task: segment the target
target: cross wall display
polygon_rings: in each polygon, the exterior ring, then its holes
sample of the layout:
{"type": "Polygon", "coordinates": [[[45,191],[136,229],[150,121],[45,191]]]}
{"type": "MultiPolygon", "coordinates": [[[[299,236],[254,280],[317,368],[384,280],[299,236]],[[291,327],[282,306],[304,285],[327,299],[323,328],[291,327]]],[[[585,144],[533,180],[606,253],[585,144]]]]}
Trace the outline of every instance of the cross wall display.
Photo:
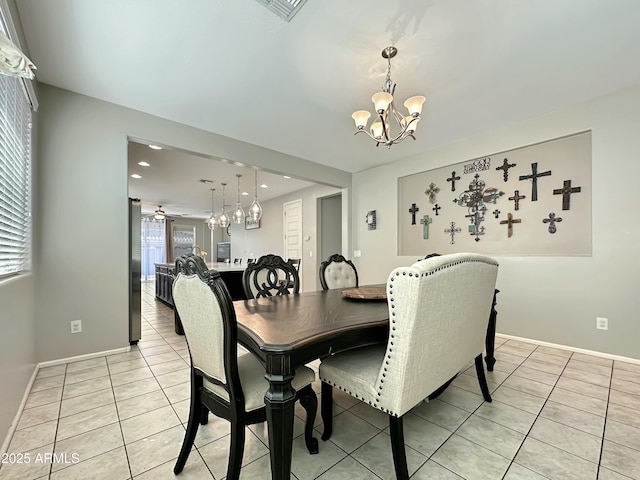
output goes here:
{"type": "Polygon", "coordinates": [[[489,254],[590,256],[592,251],[591,131],[572,135],[477,158],[398,178],[398,255],[422,255],[426,252],[454,253],[462,251],[489,254]],[[436,212],[427,216],[417,212],[436,212]]]}

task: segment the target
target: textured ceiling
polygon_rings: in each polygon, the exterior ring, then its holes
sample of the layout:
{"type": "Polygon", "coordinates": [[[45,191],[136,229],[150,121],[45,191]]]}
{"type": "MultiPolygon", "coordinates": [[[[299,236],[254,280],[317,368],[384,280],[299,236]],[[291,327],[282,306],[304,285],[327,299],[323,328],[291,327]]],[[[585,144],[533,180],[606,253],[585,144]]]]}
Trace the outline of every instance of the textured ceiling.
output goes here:
{"type": "Polygon", "coordinates": [[[309,0],[289,24],[256,2],[247,0],[17,0],[30,56],[38,67],[38,81],[354,173],[473,135],[497,126],[547,112],[629,86],[640,83],[640,0],[627,0],[309,0]],[[418,93],[428,97],[414,143],[411,139],[390,149],[378,147],[364,135],[353,136],[354,126],[350,116],[355,109],[371,109],[370,95],[379,90],[387,70],[379,51],[392,44],[400,51],[391,64],[398,102],[418,93]]]}

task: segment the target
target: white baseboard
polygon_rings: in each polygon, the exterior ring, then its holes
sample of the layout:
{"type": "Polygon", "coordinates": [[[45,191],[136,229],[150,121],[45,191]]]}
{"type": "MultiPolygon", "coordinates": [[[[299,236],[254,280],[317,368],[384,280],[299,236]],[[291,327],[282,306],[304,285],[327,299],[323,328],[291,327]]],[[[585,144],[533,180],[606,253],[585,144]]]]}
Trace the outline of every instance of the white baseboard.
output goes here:
{"type": "Polygon", "coordinates": [[[125,347],[99,352],[81,355],[77,356],[54,360],[43,362],[38,363],[38,369],[41,368],[63,364],[75,362],[104,356],[108,356],[121,353],[126,353],[131,351],[131,346],[125,347]]]}
{"type": "Polygon", "coordinates": [[[496,336],[499,337],[538,345],[545,346],[562,350],[566,350],[578,353],[619,361],[640,365],[640,359],[637,359],[610,354],[584,349],[546,342],[504,334],[496,333],[496,336]]]}
{"type": "Polygon", "coordinates": [[[7,434],[0,448],[0,455],[7,452],[10,442],[17,427],[18,423],[23,411],[32,387],[37,375],[39,369],[39,365],[36,365],[33,372],[31,377],[27,385],[21,402],[12,422],[9,427],[7,434]]]}
{"type": "Polygon", "coordinates": [[[8,449],[11,440],[14,434],[32,388],[34,382],[40,369],[41,368],[69,363],[105,356],[108,356],[121,353],[126,353],[131,351],[131,346],[124,347],[110,350],[54,360],[39,363],[35,366],[34,371],[26,388],[23,397],[13,421],[9,427],[7,434],[0,448],[0,454],[6,453],[8,449]]]}

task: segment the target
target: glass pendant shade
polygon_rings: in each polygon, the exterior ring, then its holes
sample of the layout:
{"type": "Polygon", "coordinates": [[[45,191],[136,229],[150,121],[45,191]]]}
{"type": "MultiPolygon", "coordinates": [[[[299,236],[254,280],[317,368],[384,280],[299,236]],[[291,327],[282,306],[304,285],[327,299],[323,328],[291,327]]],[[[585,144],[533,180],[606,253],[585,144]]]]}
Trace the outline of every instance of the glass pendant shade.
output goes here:
{"type": "Polygon", "coordinates": [[[417,116],[421,114],[423,104],[427,99],[423,96],[415,96],[408,99],[404,102],[404,106],[408,109],[410,115],[417,116]]]}
{"type": "Polygon", "coordinates": [[[212,214],[207,221],[208,228],[211,230],[214,230],[217,222],[215,217],[212,212],[212,214]]]}
{"type": "Polygon", "coordinates": [[[360,110],[353,113],[352,117],[355,122],[357,128],[360,129],[364,129],[366,126],[371,114],[368,111],[364,110],[360,110]]]}
{"type": "Polygon", "coordinates": [[[232,214],[233,222],[239,224],[244,223],[245,213],[241,206],[240,199],[240,181],[241,175],[237,174],[236,176],[238,180],[237,187],[238,185],[237,192],[237,201],[236,208],[232,214]]]}
{"type": "Polygon", "coordinates": [[[223,210],[221,214],[218,218],[218,225],[222,228],[226,228],[229,224],[229,217],[225,211],[223,210]]]}
{"type": "Polygon", "coordinates": [[[382,138],[383,132],[383,127],[382,122],[374,122],[371,127],[371,133],[374,138],[378,139],[382,138]]]}
{"type": "Polygon", "coordinates": [[[257,194],[257,170],[255,170],[255,183],[254,198],[252,203],[249,209],[249,216],[252,221],[257,221],[261,219],[262,215],[262,207],[258,201],[257,194]]]}
{"type": "Polygon", "coordinates": [[[241,224],[244,220],[245,216],[245,213],[240,204],[239,202],[236,207],[236,209],[233,213],[232,218],[233,216],[233,222],[237,224],[241,224]]]}
{"type": "Polygon", "coordinates": [[[220,216],[218,218],[218,224],[221,228],[225,228],[229,225],[230,221],[229,217],[225,210],[225,191],[226,183],[222,183],[223,190],[222,201],[222,208],[220,216]]]}
{"type": "Polygon", "coordinates": [[[213,231],[215,229],[217,220],[216,219],[214,213],[214,195],[215,189],[211,189],[211,214],[207,221],[208,228],[213,231]]]}
{"type": "Polygon", "coordinates": [[[391,102],[393,101],[393,96],[386,92],[378,92],[372,96],[372,101],[375,106],[375,110],[379,113],[386,110],[391,102]]]}

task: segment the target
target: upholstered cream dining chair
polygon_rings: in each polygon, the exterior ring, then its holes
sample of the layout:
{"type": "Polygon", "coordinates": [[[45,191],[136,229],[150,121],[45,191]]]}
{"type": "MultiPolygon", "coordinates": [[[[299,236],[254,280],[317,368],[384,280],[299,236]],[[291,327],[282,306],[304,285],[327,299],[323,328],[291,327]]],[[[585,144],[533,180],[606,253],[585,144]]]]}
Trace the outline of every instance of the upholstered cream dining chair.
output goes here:
{"type": "MultiPolygon", "coordinates": [[[[182,471],[192,448],[199,424],[207,424],[209,412],[231,422],[231,444],[226,479],[238,480],[243,456],[246,425],[263,422],[267,419],[264,398],[269,386],[265,376],[265,368],[256,357],[249,353],[238,355],[236,315],[231,298],[223,281],[216,270],[209,271],[201,258],[188,254],[176,259],[176,278],[173,284],[173,301],[182,321],[191,359],[191,393],[189,419],[181,450],[174,468],[176,475],[182,471]]],[[[310,453],[318,453],[317,440],[312,437],[313,426],[317,405],[317,398],[310,384],[315,380],[315,372],[306,366],[296,370],[292,383],[297,397],[306,411],[305,441],[310,453]]]]}
{"type": "Polygon", "coordinates": [[[354,264],[343,256],[339,254],[332,254],[327,260],[322,262],[319,269],[320,282],[323,290],[339,288],[358,287],[358,276],[356,268],[354,264]]]}
{"type": "Polygon", "coordinates": [[[480,387],[486,401],[491,402],[482,361],[485,335],[495,287],[498,265],[494,259],[479,254],[462,253],[435,257],[416,262],[412,266],[396,268],[389,275],[386,288],[389,312],[389,335],[387,344],[364,347],[337,353],[322,360],[319,370],[322,387],[321,407],[324,426],[323,440],[328,440],[332,431],[332,387],[336,387],[389,415],[392,453],[397,480],[409,479],[406,459],[403,429],[403,416],[465,367],[470,360],[474,359],[480,387]]]}

